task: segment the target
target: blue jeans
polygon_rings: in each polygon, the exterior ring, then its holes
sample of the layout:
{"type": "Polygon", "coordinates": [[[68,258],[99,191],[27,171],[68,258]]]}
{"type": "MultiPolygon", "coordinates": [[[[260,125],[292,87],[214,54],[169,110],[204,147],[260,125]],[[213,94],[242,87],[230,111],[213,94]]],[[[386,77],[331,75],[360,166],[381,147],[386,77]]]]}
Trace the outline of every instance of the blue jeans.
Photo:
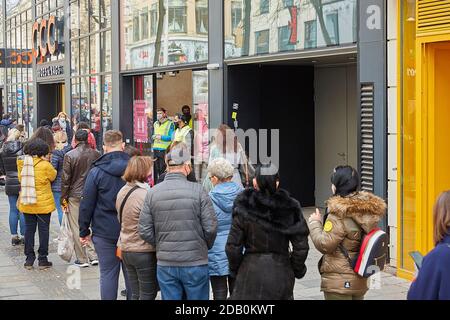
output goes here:
{"type": "Polygon", "coordinates": [[[121,261],[116,255],[117,241],[109,239],[93,236],[92,239],[99,261],[100,277],[100,288],[101,300],[117,300],[118,287],[120,270],[122,265],[122,271],[124,275],[127,292],[127,300],[131,300],[132,291],[129,284],[127,273],[125,267],[121,261]]]}
{"type": "Polygon", "coordinates": [[[161,290],[162,300],[181,300],[183,295],[183,289],[185,293],[187,300],[209,300],[209,270],[207,265],[188,267],[177,267],[163,266],[157,265],[157,277],[161,290]]]}
{"type": "Polygon", "coordinates": [[[18,233],[18,225],[20,225],[20,233],[23,237],[25,234],[25,222],[23,214],[18,211],[17,204],[18,196],[8,196],[9,205],[10,209],[9,214],[9,223],[11,235],[17,235],[18,233]]]}
{"type": "Polygon", "coordinates": [[[60,225],[62,224],[63,212],[60,199],[61,199],[61,192],[57,192],[53,191],[53,195],[55,204],[57,209],[58,214],[58,218],[60,225]]]}

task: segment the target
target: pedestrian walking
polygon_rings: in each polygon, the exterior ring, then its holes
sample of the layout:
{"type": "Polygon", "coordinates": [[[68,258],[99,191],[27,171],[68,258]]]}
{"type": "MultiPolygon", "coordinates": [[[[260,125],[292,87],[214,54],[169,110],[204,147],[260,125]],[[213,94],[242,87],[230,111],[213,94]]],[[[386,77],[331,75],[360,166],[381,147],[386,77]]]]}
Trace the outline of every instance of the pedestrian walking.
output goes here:
{"type": "Polygon", "coordinates": [[[131,300],[155,300],[157,293],[156,262],[156,255],[155,248],[143,240],[140,236],[138,230],[139,219],[146,195],[150,188],[146,181],[153,168],[153,162],[150,157],[142,156],[134,156],[130,160],[122,178],[128,183],[118,192],[116,203],[116,207],[121,228],[120,236],[118,246],[121,252],[123,261],[126,267],[132,295],[131,300]]]}
{"type": "Polygon", "coordinates": [[[305,261],[307,257],[309,248],[308,241],[308,228],[298,201],[291,197],[287,191],[279,187],[280,177],[277,168],[272,164],[259,166],[256,170],[252,188],[246,189],[236,198],[233,209],[233,222],[226,246],[226,253],[228,257],[231,276],[235,278],[234,287],[230,299],[235,300],[245,299],[250,300],[284,300],[293,299],[293,293],[295,278],[300,279],[305,275],[306,269],[305,261]],[[290,253],[290,243],[293,247],[290,253]]]}
{"type": "Polygon", "coordinates": [[[217,234],[213,247],[209,250],[208,255],[209,274],[214,300],[226,300],[229,291],[231,295],[233,284],[230,275],[228,260],[225,249],[232,222],[232,212],[234,200],[244,189],[232,181],[234,172],[234,168],[229,161],[223,158],[218,158],[209,163],[208,171],[211,181],[214,187],[209,193],[217,218],[218,223],[217,234]]]}
{"type": "Polygon", "coordinates": [[[25,251],[26,259],[24,267],[28,269],[32,269],[36,258],[34,249],[36,228],[39,230],[39,236],[38,265],[40,269],[51,268],[52,264],[48,259],[49,231],[51,213],[56,209],[51,190],[51,183],[55,180],[57,173],[49,161],[50,151],[48,144],[43,140],[39,138],[32,138],[24,146],[24,156],[19,157],[17,161],[18,171],[18,178],[21,185],[21,190],[19,196],[19,211],[23,212],[25,220],[25,251]]]}
{"type": "MultiPolygon", "coordinates": [[[[91,240],[91,236],[99,260],[100,276],[100,291],[102,300],[117,300],[119,276],[121,267],[121,260],[116,256],[117,244],[120,233],[120,226],[115,206],[118,194],[120,190],[125,184],[122,178],[128,163],[129,157],[124,151],[125,146],[122,133],[116,130],[109,130],[104,134],[103,147],[105,154],[93,163],[92,167],[87,176],[84,186],[82,199],[80,204],[79,219],[79,234],[82,245],[87,245],[91,240]]],[[[126,285],[128,298],[131,298],[131,291],[128,287],[128,281],[126,272],[122,266],[126,285]]]]}
{"type": "Polygon", "coordinates": [[[91,148],[88,144],[88,132],[80,128],[75,134],[76,148],[70,151],[64,156],[61,192],[61,201],[66,204],[66,213],[69,220],[70,229],[72,230],[74,246],[76,258],[74,264],[82,268],[87,267],[91,264],[96,266],[98,262],[97,255],[91,242],[90,242],[83,248],[80,241],[79,232],[79,218],[80,204],[83,193],[84,184],[89,171],[93,163],[101,156],[99,152],[91,148]]]}
{"type": "Polygon", "coordinates": [[[424,258],[421,267],[418,271],[418,275],[411,285],[407,296],[408,300],[450,300],[450,276],[449,272],[450,260],[450,191],[446,191],[439,196],[434,206],[433,212],[434,240],[435,248],[428,253],[424,258]]]}
{"type": "Polygon", "coordinates": [[[159,176],[165,172],[166,168],[165,161],[165,157],[167,150],[171,144],[174,138],[174,133],[175,129],[172,121],[168,119],[167,115],[167,111],[163,108],[159,108],[157,111],[157,120],[154,124],[154,133],[152,137],[153,141],[152,150],[153,148],[153,157],[155,158],[154,169],[154,181],[157,182],[159,181],[159,176]]]}
{"type": "Polygon", "coordinates": [[[18,211],[17,204],[20,188],[20,184],[18,179],[17,160],[18,157],[23,155],[23,144],[20,140],[21,136],[21,132],[16,129],[11,129],[6,141],[3,145],[0,154],[0,170],[2,175],[6,175],[5,182],[5,192],[8,197],[9,207],[9,224],[11,235],[11,242],[12,246],[24,244],[25,226],[24,215],[18,211]],[[20,237],[18,232],[20,225],[20,237]]]}
{"type": "Polygon", "coordinates": [[[309,219],[309,227],[312,240],[315,246],[323,255],[319,263],[319,269],[321,276],[321,290],[326,300],[363,300],[368,288],[367,278],[363,278],[354,271],[345,253],[353,260],[359,253],[363,236],[369,233],[378,226],[386,211],[386,205],[383,199],[364,191],[358,191],[360,183],[357,171],[349,166],[338,166],[334,171],[331,178],[333,196],[327,202],[327,209],[328,215],[324,224],[322,217],[318,209],[309,219]]]}
{"type": "Polygon", "coordinates": [[[68,139],[67,134],[63,131],[59,131],[54,134],[55,144],[55,149],[52,153],[51,162],[53,166],[57,172],[57,176],[55,180],[52,184],[52,190],[55,203],[57,209],[58,215],[59,224],[62,225],[63,211],[61,204],[61,189],[63,170],[63,163],[65,154],[72,149],[68,143],[68,139]]]}
{"type": "Polygon", "coordinates": [[[162,300],[181,300],[184,291],[188,300],[209,300],[208,250],[213,246],[217,230],[217,219],[215,215],[211,200],[200,184],[187,181],[187,176],[191,170],[190,161],[190,155],[185,144],[181,143],[171,149],[167,156],[168,172],[163,182],[159,183],[148,192],[141,213],[139,223],[139,233],[144,240],[156,248],[157,262],[157,277],[161,290],[162,300]]]}

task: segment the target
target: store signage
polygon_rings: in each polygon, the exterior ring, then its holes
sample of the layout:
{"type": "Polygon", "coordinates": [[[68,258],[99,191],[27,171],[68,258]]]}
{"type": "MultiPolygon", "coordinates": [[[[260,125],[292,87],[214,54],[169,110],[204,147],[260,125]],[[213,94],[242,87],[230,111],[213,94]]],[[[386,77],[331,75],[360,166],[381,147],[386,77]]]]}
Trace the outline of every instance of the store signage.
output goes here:
{"type": "Polygon", "coordinates": [[[0,49],[0,67],[2,68],[9,67],[7,68],[22,67],[32,67],[33,60],[33,56],[31,50],[25,51],[13,49],[0,49]]]}
{"type": "Polygon", "coordinates": [[[33,51],[32,50],[34,58],[45,57],[49,54],[52,55],[56,55],[58,52],[58,36],[57,25],[58,21],[55,16],[51,16],[48,20],[43,18],[40,22],[36,21],[33,25],[32,31],[33,51]]]}
{"type": "Polygon", "coordinates": [[[64,69],[62,65],[46,65],[42,66],[38,66],[37,71],[37,77],[43,79],[43,78],[58,77],[64,75],[64,69]]]}

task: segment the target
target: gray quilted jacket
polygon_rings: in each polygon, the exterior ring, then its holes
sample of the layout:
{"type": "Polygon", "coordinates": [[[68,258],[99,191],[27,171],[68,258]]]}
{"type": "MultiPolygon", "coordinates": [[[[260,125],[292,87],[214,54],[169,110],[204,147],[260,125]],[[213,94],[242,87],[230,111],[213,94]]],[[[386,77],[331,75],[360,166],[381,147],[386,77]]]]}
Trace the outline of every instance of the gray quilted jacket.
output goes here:
{"type": "Polygon", "coordinates": [[[139,231],[141,238],[156,248],[158,265],[182,267],[208,265],[208,251],[213,245],[216,237],[217,227],[217,220],[211,200],[200,184],[187,181],[184,175],[177,173],[168,173],[164,181],[158,184],[148,192],[139,218],[139,231]]]}

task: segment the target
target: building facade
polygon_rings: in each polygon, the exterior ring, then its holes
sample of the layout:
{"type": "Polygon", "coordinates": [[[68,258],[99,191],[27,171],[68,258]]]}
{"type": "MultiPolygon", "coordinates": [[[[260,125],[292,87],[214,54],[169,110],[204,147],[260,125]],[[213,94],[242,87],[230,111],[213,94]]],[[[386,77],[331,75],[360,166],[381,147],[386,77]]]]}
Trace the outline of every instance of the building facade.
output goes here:
{"type": "MultiPolygon", "coordinates": [[[[397,40],[396,25],[398,8],[391,1],[381,0],[360,1],[354,0],[25,0],[0,0],[0,17],[0,93],[2,113],[10,113],[32,133],[42,119],[50,120],[63,110],[70,115],[73,126],[81,121],[89,123],[100,147],[103,132],[111,128],[120,129],[124,134],[127,143],[132,143],[145,153],[151,152],[153,122],[157,107],[164,107],[172,117],[185,105],[189,105],[194,119],[199,177],[204,177],[204,164],[208,159],[210,131],[224,122],[233,128],[275,131],[279,128],[280,135],[267,147],[279,146],[283,185],[301,201],[302,205],[324,207],[324,202],[330,194],[329,175],[337,164],[349,164],[360,169],[363,187],[389,200],[388,219],[381,224],[391,235],[391,264],[400,264],[399,249],[402,245],[400,225],[412,220],[397,213],[401,184],[396,164],[389,152],[401,135],[396,120],[390,116],[400,88],[395,73],[397,40]]],[[[404,44],[412,46],[412,36],[408,28],[404,44]]],[[[411,84],[408,94],[413,94],[415,87],[411,84]]]]}

